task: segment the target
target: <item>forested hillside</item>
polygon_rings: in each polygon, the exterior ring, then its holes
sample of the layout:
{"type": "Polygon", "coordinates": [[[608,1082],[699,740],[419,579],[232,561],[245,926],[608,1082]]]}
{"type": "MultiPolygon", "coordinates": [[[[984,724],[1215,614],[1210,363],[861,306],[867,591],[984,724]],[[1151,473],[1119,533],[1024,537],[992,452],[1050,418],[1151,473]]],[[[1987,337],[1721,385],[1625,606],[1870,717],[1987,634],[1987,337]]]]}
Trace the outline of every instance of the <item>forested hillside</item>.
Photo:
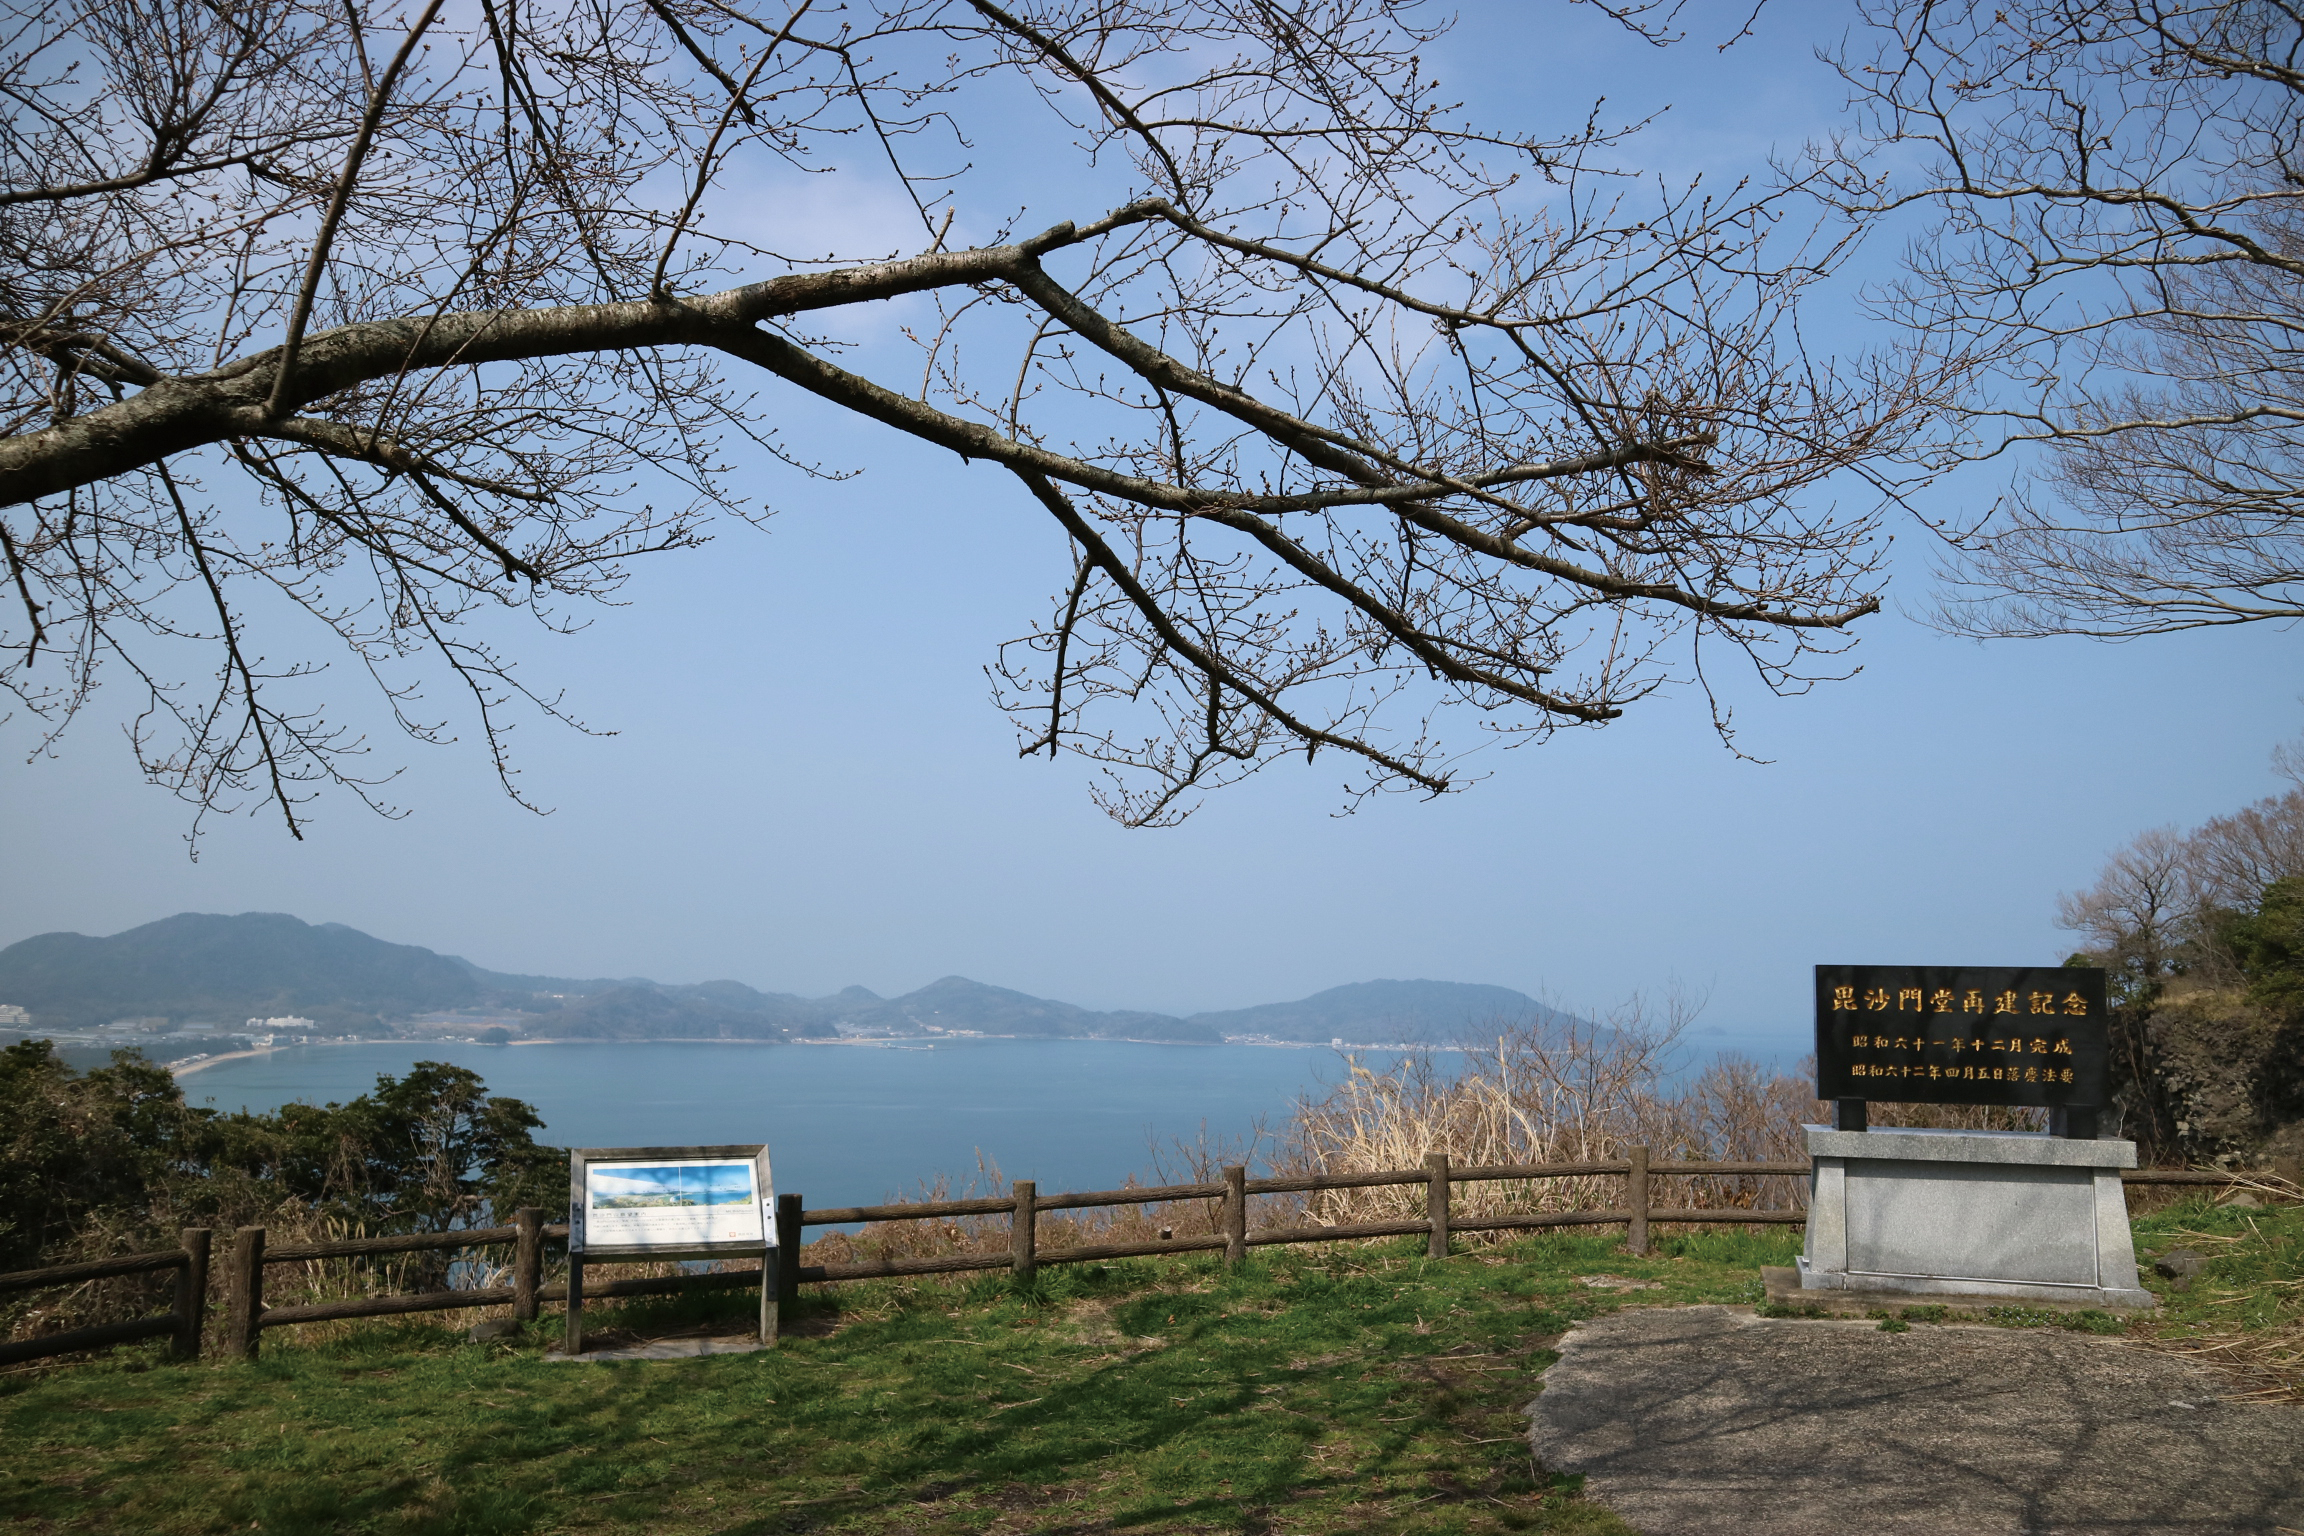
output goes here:
{"type": "Polygon", "coordinates": [[[1338,1037],[1357,1043],[1448,1042],[1484,1032],[1493,1021],[1550,1018],[1553,1012],[1511,988],[1423,980],[1355,982],[1301,1000],[1183,1018],[1139,1010],[1097,1011],[951,975],[893,999],[855,985],[819,999],[761,991],[732,979],[673,985],[641,977],[579,979],[492,971],[418,946],[391,944],[338,923],[310,925],[284,913],[182,914],[101,939],[66,932],[41,935],[0,950],[0,1003],[26,1007],[35,1030],[83,1030],[127,1017],[240,1028],[246,1019],[294,1014],[343,1031],[376,1031],[424,1014],[466,1016],[526,1037],[577,1039],[791,1039],[848,1035],[927,1037],[942,1034],[1125,1039],[1214,1044],[1234,1034],[1323,1044],[1338,1037]]]}
{"type": "Polygon", "coordinates": [[[82,1029],[120,1017],[153,1016],[238,1026],[249,1018],[298,1013],[332,1025],[474,1005],[484,994],[470,967],[421,947],[390,944],[339,924],[310,925],[286,914],[250,913],[233,916],[184,913],[103,938],[63,932],[39,935],[0,950],[0,1001],[29,1009],[37,1025],[82,1029]]]}

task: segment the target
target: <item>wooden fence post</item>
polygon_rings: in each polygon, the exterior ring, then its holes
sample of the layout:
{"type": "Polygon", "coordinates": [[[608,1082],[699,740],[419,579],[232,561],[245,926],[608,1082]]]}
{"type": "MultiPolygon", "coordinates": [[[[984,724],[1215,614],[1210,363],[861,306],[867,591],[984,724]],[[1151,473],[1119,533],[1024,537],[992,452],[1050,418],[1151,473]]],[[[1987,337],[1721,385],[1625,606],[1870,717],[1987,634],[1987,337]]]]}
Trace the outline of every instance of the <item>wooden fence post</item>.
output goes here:
{"type": "Polygon", "coordinates": [[[1246,1256],[1247,1209],[1246,1170],[1245,1165],[1222,1169],[1226,1188],[1224,1213],[1225,1261],[1228,1268],[1237,1269],[1244,1263],[1246,1256]]]}
{"type": "Polygon", "coordinates": [[[186,1260],[177,1273],[174,1311],[177,1324],[173,1350],[177,1358],[195,1362],[200,1356],[207,1294],[211,1241],[211,1229],[195,1228],[181,1230],[180,1241],[186,1260]]]}
{"type": "Polygon", "coordinates": [[[797,1193],[778,1196],[775,1215],[779,1259],[778,1280],[779,1307],[797,1305],[799,1285],[800,1251],[803,1245],[803,1197],[797,1193]]]}
{"type": "Polygon", "coordinates": [[[1011,1230],[1012,1276],[1016,1284],[1030,1286],[1036,1280],[1036,1185],[1034,1181],[1014,1181],[1011,1187],[1015,1203],[1011,1230]]]}
{"type": "Polygon", "coordinates": [[[541,1285],[542,1257],[542,1210],[525,1206],[513,1212],[516,1232],[513,1283],[513,1316],[516,1321],[524,1323],[535,1321],[539,1313],[538,1293],[541,1285]]]}
{"type": "Polygon", "coordinates": [[[1648,1250],[1648,1226],[1650,1205],[1649,1150],[1644,1144],[1629,1147],[1626,1195],[1628,1215],[1626,1247],[1631,1254],[1644,1256],[1648,1250]]]}
{"type": "Polygon", "coordinates": [[[258,1357],[263,1281],[264,1227],[244,1227],[237,1229],[229,1267],[229,1296],[226,1351],[231,1358],[252,1360],[258,1357]]]}
{"type": "Polygon", "coordinates": [[[1449,1156],[1444,1153],[1428,1153],[1423,1162],[1429,1176],[1427,1188],[1427,1208],[1430,1231],[1427,1256],[1436,1259],[1448,1257],[1450,1249],[1450,1208],[1451,1188],[1449,1156]]]}

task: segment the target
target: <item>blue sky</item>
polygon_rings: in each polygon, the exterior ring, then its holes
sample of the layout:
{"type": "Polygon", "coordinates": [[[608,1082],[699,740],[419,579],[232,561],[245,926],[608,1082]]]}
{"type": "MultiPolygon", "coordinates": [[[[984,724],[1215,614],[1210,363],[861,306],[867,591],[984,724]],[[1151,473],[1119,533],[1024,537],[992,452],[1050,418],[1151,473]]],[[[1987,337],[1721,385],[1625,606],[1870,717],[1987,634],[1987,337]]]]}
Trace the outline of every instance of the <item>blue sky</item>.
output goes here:
{"type": "MultiPolygon", "coordinates": [[[[525,790],[554,812],[540,819],[505,801],[473,749],[378,745],[412,763],[395,796],[414,814],[391,824],[329,800],[301,845],[264,816],[216,824],[196,865],[185,856],[183,807],[135,779],[111,719],[87,719],[53,760],[23,763],[22,721],[1,728],[8,816],[0,943],[55,929],[107,933],[178,911],[283,910],[525,972],[741,981],[814,995],[856,982],[892,994],[952,972],[1090,1006],[1188,1012],[1289,998],[1349,980],[1418,976],[1504,984],[1584,1009],[1676,985],[1709,998],[1705,1020],[1739,1033],[1805,1035],[1809,966],[1820,961],[2016,965],[2061,959],[2053,902],[2139,829],[2194,822],[2277,790],[2268,753],[2304,728],[2297,635],[2264,627],[2113,645],[2078,640],[1981,645],[1928,631],[1929,536],[1898,524],[1889,609],[1865,626],[1859,677],[1789,701],[1733,685],[1744,762],[1723,752],[1687,691],[1606,728],[1479,760],[1486,782],[1438,802],[1388,796],[1341,820],[1336,771],[1290,765],[1217,797],[1180,830],[1127,832],[1089,805],[1083,765],[1020,760],[980,670],[1062,582],[1063,544],[1005,478],[763,392],[786,432],[868,472],[844,485],[800,488],[760,471],[783,510],[766,532],[731,526],[705,551],[644,565],[620,607],[569,641],[526,645],[535,677],[561,687],[606,740],[529,724],[517,734],[525,790]]],[[[1617,37],[1587,7],[1477,5],[1437,66],[1486,118],[1565,126],[1599,89],[1627,116],[1673,105],[1646,143],[1651,164],[1733,174],[1832,126],[1840,88],[1808,51],[1846,23],[1842,5],[1771,7],[1754,38],[1723,55],[1701,40],[1663,54],[1617,37]]],[[[1978,504],[2002,483],[1990,474],[1942,488],[1943,506],[1978,504]]],[[[1819,338],[1858,334],[1846,307],[1820,318],[1819,338]]]]}

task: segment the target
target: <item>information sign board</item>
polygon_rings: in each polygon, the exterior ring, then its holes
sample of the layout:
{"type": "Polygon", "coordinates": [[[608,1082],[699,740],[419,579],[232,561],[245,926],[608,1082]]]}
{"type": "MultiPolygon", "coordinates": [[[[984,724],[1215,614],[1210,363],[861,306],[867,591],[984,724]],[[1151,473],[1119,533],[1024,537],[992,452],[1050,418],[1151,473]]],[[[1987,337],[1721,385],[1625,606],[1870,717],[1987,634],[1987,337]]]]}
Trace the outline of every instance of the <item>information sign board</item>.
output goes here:
{"type": "Polygon", "coordinates": [[[2071,967],[2006,968],[1822,965],[1815,967],[1817,1093],[1821,1099],[2101,1108],[2108,1100],[2108,1048],[2105,973],[2102,969],[2071,967]]]}
{"type": "Polygon", "coordinates": [[[578,1149],[571,1152],[570,1251],[596,1262],[630,1258],[710,1257],[721,1254],[759,1254],[775,1245],[770,1167],[766,1145],[578,1149]]]}

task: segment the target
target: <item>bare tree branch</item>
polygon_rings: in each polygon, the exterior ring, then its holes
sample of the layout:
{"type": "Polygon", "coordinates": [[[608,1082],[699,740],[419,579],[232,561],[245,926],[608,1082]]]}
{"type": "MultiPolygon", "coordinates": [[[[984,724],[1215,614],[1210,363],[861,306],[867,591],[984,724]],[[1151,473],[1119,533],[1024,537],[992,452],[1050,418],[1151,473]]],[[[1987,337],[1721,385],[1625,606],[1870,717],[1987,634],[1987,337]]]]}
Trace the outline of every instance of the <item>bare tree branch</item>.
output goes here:
{"type": "Polygon", "coordinates": [[[371,92],[367,108],[347,154],[335,189],[324,215],[290,317],[265,414],[278,416],[295,377],[297,356],[338,227],[394,88],[425,33],[439,13],[444,0],[430,0],[371,92]]]}
{"type": "Polygon", "coordinates": [[[1915,334],[1914,348],[1966,358],[1966,386],[1947,398],[1966,430],[1939,442],[1928,470],[2014,453],[2017,481],[1986,517],[1949,529],[1951,591],[1938,612],[1946,628],[1982,635],[2084,634],[2111,637],[2304,617],[2304,376],[2294,357],[2304,325],[2304,82],[2293,65],[2304,39],[2304,13],[2236,0],[1883,1],[1866,9],[1875,47],[1838,60],[1865,116],[1865,150],[1839,159],[1831,177],[1842,204],[1863,218],[1926,209],[1934,224],[1914,249],[1909,278],[1882,295],[1884,308],[1915,334]],[[1916,148],[1929,157],[1908,186],[1875,170],[1916,148]]]}
{"type": "MultiPolygon", "coordinates": [[[[1386,787],[1430,794],[1468,782],[1437,722],[1468,712],[1481,739],[1534,740],[1713,677],[1701,646],[1727,644],[1782,693],[1837,675],[1851,625],[1879,607],[1879,468],[1914,445],[1943,386],[1944,359],[1816,359],[1799,344],[1798,306],[1850,248],[1846,237],[1792,222],[1790,192],[1654,186],[1635,173],[1632,133],[1583,112],[1552,136],[1459,122],[1425,65],[1439,32],[1390,0],[867,0],[832,15],[789,0],[547,0],[399,14],[368,0],[129,0],[71,11],[0,0],[23,47],[1,58],[0,198],[0,536],[16,598],[0,617],[1,683],[53,740],[115,658],[146,699],[132,734],[147,773],[208,811],[268,800],[298,828],[313,785],[368,793],[306,649],[266,671],[248,617],[289,605],[360,664],[402,733],[443,741],[419,668],[446,668],[508,791],[513,707],[575,723],[468,625],[516,607],[553,632],[615,595],[632,558],[700,546],[719,516],[759,519],[762,483],[848,473],[776,429],[798,397],[1010,472],[1051,520],[1050,605],[988,668],[1025,752],[1088,758],[1109,812],[1136,825],[1174,821],[1204,792],[1300,752],[1349,762],[1348,802],[1386,787]],[[797,211],[821,176],[918,212],[930,244],[907,254],[797,211]],[[170,672],[185,641],[216,648],[219,693],[170,672]],[[367,39],[397,31],[397,54],[372,68],[367,39]]],[[[1634,3],[1620,19],[1655,42],[1670,40],[1669,11],[1634,3]]]]}

